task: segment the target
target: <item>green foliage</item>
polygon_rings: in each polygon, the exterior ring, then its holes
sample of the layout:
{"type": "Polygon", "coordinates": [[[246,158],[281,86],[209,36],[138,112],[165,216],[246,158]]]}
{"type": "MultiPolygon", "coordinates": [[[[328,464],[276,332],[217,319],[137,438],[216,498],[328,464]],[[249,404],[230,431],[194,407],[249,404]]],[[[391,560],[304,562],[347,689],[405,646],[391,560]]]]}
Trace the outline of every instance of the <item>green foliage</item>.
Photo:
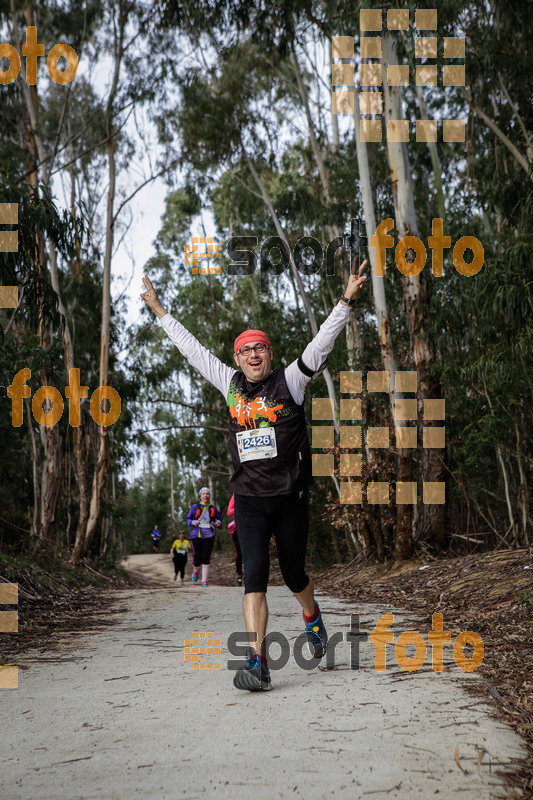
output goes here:
{"type": "MultiPolygon", "coordinates": [[[[38,83],[39,117],[36,131],[49,158],[46,166],[70,191],[70,212],[58,212],[56,198],[44,185],[30,186],[39,156],[31,139],[22,77],[4,88],[0,125],[1,201],[19,203],[19,253],[0,255],[0,283],[25,288],[18,312],[0,309],[0,374],[6,386],[20,367],[30,366],[32,394],[45,373],[63,395],[66,381],[61,323],[48,269],[48,242],[58,250],[61,293],[73,337],[76,364],[91,392],[98,386],[102,243],[101,197],[107,182],[106,138],[111,133],[119,175],[128,178],[134,154],[151,146],[137,114],[142,109],[155,124],[162,149],[156,157],[170,188],[153,258],[145,266],[172,313],[207,347],[228,364],[232,364],[234,335],[250,326],[269,331],[276,366],[297,357],[310,339],[309,325],[292,275],[229,275],[225,249],[221,276],[192,276],[183,264],[183,251],[198,220],[210,208],[220,243],[240,234],[257,237],[257,266],[262,244],[277,232],[254,172],[266,193],[291,249],[302,236],[314,236],[325,250],[333,230],[348,231],[351,218],[363,219],[352,119],[341,119],[339,142],[332,142],[328,74],[318,66],[330,35],[353,35],[359,46],[359,9],[377,4],[302,0],[273,3],[199,2],[193,8],[171,0],[151,5],[90,2],[34,6],[41,41],[66,41],[98,68],[108,67],[115,24],[127,17],[134,44],[125,50],[111,129],[106,125],[107,103],[90,72],[78,75],[68,90],[49,81],[38,83]],[[316,148],[312,140],[292,64],[296,53],[309,100],[316,148]],[[326,193],[316,147],[329,180],[326,193]]],[[[437,143],[445,210],[445,232],[454,243],[465,234],[483,242],[486,264],[478,275],[466,279],[453,268],[451,250],[446,251],[444,277],[430,277],[430,254],[425,268],[430,288],[424,314],[424,332],[435,354],[427,379],[442,382],[447,403],[447,464],[450,471],[449,531],[462,533],[474,524],[489,546],[507,534],[512,544],[525,544],[531,535],[532,434],[533,196],[530,185],[533,138],[532,4],[454,0],[436,0],[440,36],[467,36],[466,87],[424,87],[427,117],[468,119],[466,143],[437,143]]],[[[211,479],[218,506],[225,508],[232,469],[227,449],[225,399],[194,372],[144,309],[141,324],[128,333],[121,330],[124,308],[113,307],[109,382],[122,396],[122,416],[111,432],[110,475],[104,498],[102,534],[94,540],[92,556],[105,562],[125,551],[146,552],[155,519],[163,530],[170,525],[169,457],[174,464],[176,519],[183,519],[200,483],[211,479]],[[129,487],[119,474],[132,465],[136,448],[147,457],[143,475],[129,487]],[[158,452],[164,456],[158,468],[150,463],[158,452]]],[[[1,543],[16,550],[27,547],[33,512],[33,448],[26,414],[22,429],[12,427],[6,400],[0,426],[5,455],[0,463],[1,543]]],[[[363,542],[368,510],[340,509],[330,482],[319,478],[312,491],[310,557],[317,564],[344,558],[363,542]]],[[[348,364],[364,372],[382,368],[371,291],[367,289],[354,310],[361,347],[349,352],[345,335],[340,336],[328,363],[335,381],[348,364]]],[[[412,138],[407,147],[420,235],[425,243],[442,205],[430,149],[412,138]]],[[[70,547],[79,511],[67,413],[59,424],[64,479],[57,511],[57,546],[70,547]]],[[[390,252],[385,284],[398,367],[413,368],[400,275],[390,252]]],[[[337,261],[337,275],[304,275],[302,280],[319,325],[338,298],[348,264],[346,252],[337,261]]],[[[384,141],[368,147],[377,221],[395,215],[384,141]]],[[[90,475],[95,463],[95,429],[85,402],[82,409],[85,454],[90,475]]],[[[412,86],[403,92],[404,111],[412,126],[420,116],[419,98],[412,86]]],[[[387,424],[386,402],[372,397],[364,413],[377,424],[387,424]]],[[[398,37],[398,53],[414,69],[413,29],[398,37]]],[[[372,467],[377,478],[395,474],[391,457],[378,455],[372,467]]],[[[377,511],[387,554],[393,540],[388,510],[377,511]]],[[[322,377],[309,390],[305,406],[309,420],[311,396],[325,396],[322,377]]],[[[39,474],[44,454],[38,430],[33,428],[39,474]]],[[[0,21],[11,24],[11,5],[0,1],[0,21]]],[[[20,28],[25,22],[22,5],[16,5],[20,28]]],[[[408,2],[412,24],[417,3],[408,2]]],[[[126,229],[117,219],[117,235],[126,229]]]]}
{"type": "MultiPolygon", "coordinates": [[[[39,238],[45,236],[54,243],[58,250],[67,258],[71,255],[74,247],[74,232],[75,220],[66,212],[60,213],[46,189],[39,186],[32,188],[25,184],[12,182],[7,175],[4,183],[0,183],[0,203],[18,203],[18,251],[14,253],[2,253],[0,260],[0,284],[18,285],[23,292],[23,303],[19,312],[24,316],[30,330],[35,331],[41,326],[58,322],[56,297],[42,268],[39,247],[39,238]]],[[[7,315],[4,310],[0,314],[7,315]]]]}

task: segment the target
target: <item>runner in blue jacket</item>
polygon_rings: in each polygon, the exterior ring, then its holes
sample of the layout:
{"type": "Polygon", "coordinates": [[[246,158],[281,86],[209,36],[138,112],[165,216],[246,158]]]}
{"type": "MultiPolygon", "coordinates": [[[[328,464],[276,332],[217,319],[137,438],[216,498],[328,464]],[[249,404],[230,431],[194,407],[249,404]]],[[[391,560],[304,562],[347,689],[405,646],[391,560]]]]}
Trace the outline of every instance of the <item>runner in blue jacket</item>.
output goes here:
{"type": "Polygon", "coordinates": [[[216,528],[222,527],[221,513],[210,502],[210,491],[208,487],[202,487],[199,492],[200,502],[192,505],[187,515],[186,522],[190,529],[190,542],[193,555],[193,568],[192,581],[197,583],[200,564],[202,567],[202,586],[207,588],[210,561],[215,539],[216,528]]]}
{"type": "Polygon", "coordinates": [[[153,552],[158,553],[159,549],[159,545],[162,533],[160,532],[157,523],[151,533],[152,544],[153,548],[153,552]]]}

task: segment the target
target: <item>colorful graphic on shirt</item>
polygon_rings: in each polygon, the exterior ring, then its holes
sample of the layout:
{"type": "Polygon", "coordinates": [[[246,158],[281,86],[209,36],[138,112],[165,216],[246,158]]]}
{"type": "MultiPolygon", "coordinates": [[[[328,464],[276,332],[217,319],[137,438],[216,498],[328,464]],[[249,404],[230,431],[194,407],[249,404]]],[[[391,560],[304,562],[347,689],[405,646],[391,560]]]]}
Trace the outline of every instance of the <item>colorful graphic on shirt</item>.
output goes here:
{"type": "Polygon", "coordinates": [[[238,389],[232,381],[229,388],[227,402],[229,410],[230,416],[235,419],[239,425],[249,428],[261,427],[261,418],[271,423],[275,422],[279,416],[283,416],[284,407],[282,402],[282,404],[275,405],[264,397],[258,397],[253,400],[249,400],[241,395],[238,389]]]}

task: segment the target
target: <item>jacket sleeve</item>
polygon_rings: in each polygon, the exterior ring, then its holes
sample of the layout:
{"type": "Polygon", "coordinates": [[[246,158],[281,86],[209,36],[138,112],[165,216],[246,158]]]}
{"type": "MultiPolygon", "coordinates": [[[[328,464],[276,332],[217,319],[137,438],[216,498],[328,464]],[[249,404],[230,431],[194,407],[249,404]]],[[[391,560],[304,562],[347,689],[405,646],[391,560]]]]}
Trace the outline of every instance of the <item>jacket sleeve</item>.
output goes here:
{"type": "Polygon", "coordinates": [[[237,370],[226,365],[206,348],[177,320],[167,313],[159,321],[165,332],[171,340],[193,367],[199,371],[201,375],[220,391],[226,400],[231,379],[237,370]]]}
{"type": "MultiPolygon", "coordinates": [[[[314,372],[320,368],[333,348],[337,337],[344,328],[348,319],[351,308],[339,302],[323,323],[315,337],[306,347],[301,356],[304,365],[314,372]]],[[[305,390],[311,378],[303,373],[298,366],[298,360],[294,360],[285,370],[285,377],[287,385],[292,397],[298,405],[303,405],[305,390]]]]}
{"type": "Polygon", "coordinates": [[[221,523],[222,523],[222,519],[220,511],[215,507],[215,518],[221,523]]]}
{"type": "Polygon", "coordinates": [[[197,504],[193,504],[190,509],[187,516],[186,521],[187,526],[191,527],[194,519],[197,508],[197,504]]]}
{"type": "Polygon", "coordinates": [[[235,511],[234,506],[235,501],[234,500],[234,495],[232,495],[232,496],[229,503],[227,511],[227,515],[230,516],[234,515],[235,511]]]}

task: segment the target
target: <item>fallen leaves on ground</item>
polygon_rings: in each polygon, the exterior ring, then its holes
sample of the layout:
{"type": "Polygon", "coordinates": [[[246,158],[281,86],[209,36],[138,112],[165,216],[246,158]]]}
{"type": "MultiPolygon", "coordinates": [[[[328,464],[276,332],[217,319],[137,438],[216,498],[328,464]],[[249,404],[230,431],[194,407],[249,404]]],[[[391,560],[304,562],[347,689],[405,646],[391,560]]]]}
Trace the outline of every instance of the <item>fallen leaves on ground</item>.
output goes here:
{"type": "Polygon", "coordinates": [[[359,556],[347,565],[338,565],[316,577],[316,583],[322,591],[361,603],[379,603],[389,607],[403,608],[421,615],[421,624],[430,629],[434,612],[443,614],[444,628],[452,631],[452,641],[461,631],[476,631],[484,642],[484,661],[477,671],[483,680],[467,684],[468,691],[495,701],[499,718],[514,728],[525,741],[529,752],[527,760],[518,766],[515,773],[505,776],[509,783],[509,797],[533,797],[533,548],[523,548],[448,559],[421,560],[377,565],[366,562],[359,556]]]}

